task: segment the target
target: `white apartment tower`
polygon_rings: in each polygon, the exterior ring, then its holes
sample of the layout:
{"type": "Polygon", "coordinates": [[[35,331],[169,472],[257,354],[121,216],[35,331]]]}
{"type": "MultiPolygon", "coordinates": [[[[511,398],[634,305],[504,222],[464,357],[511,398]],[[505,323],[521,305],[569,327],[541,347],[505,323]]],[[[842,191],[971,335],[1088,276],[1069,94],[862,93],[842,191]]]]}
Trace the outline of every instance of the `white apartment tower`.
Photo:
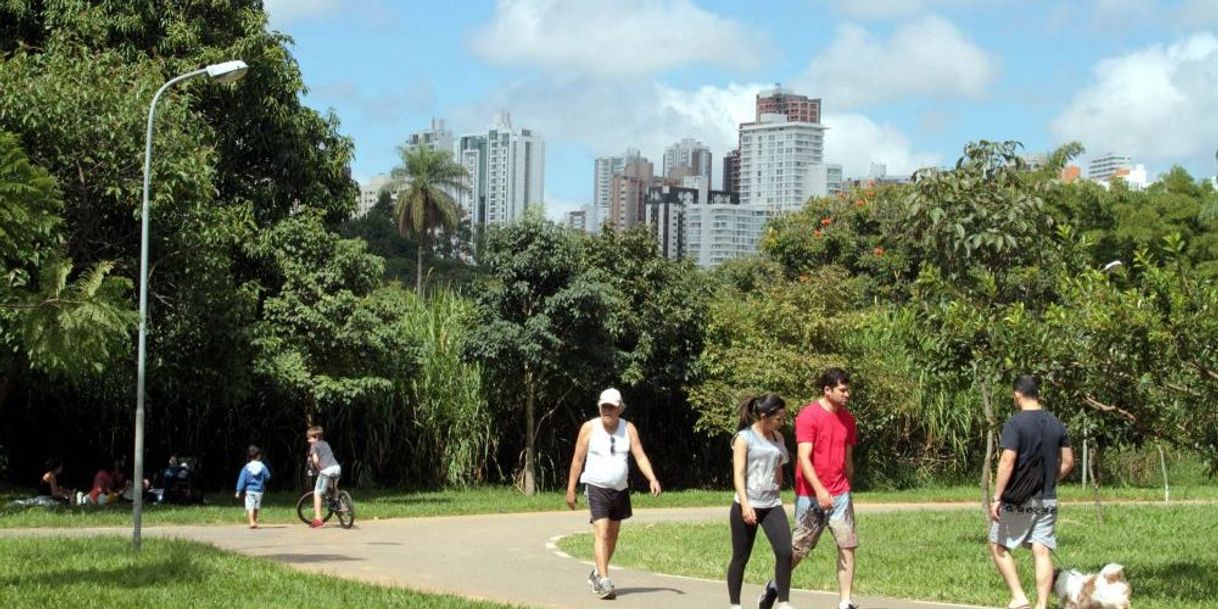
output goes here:
{"type": "Polygon", "coordinates": [[[366,215],[378,201],[382,190],[389,185],[391,180],[389,176],[385,174],[377,174],[366,182],[360,184],[355,216],[360,217],[366,215]]]}
{"type": "Polygon", "coordinates": [[[711,191],[705,203],[685,207],[686,225],[686,255],[698,266],[707,269],[712,269],[730,260],[755,254],[765,226],[774,213],[761,206],[739,204],[736,194],[723,191],[711,191]]]}
{"type": "Polygon", "coordinates": [[[1115,176],[1123,170],[1129,171],[1135,168],[1131,156],[1109,152],[1091,159],[1088,168],[1088,175],[1089,179],[1099,182],[1106,181],[1115,176]]]}
{"type": "Polygon", "coordinates": [[[486,226],[512,223],[523,215],[527,206],[544,203],[544,143],[534,131],[527,129],[513,129],[508,112],[499,112],[486,132],[462,136],[457,143],[458,160],[470,174],[469,190],[461,195],[460,204],[475,226],[486,226]]]}
{"type": "Polygon", "coordinates": [[[712,180],[712,157],[710,149],[699,141],[689,138],[685,138],[666,148],[663,158],[663,170],[662,177],[671,178],[679,178],[689,176],[701,176],[706,178],[708,185],[712,180]]]}
{"type": "Polygon", "coordinates": [[[405,147],[410,150],[425,147],[435,150],[453,152],[454,140],[452,132],[446,128],[443,120],[433,117],[429,128],[411,134],[405,147]]]}
{"type": "MultiPolygon", "coordinates": [[[[800,210],[810,196],[827,196],[828,192],[824,187],[826,175],[817,179],[816,166],[824,166],[824,126],[817,123],[790,120],[786,114],[765,113],[758,122],[740,124],[740,180],[737,186],[742,204],[761,206],[775,212],[800,210]]],[[[840,168],[837,172],[840,183],[840,168]]]]}

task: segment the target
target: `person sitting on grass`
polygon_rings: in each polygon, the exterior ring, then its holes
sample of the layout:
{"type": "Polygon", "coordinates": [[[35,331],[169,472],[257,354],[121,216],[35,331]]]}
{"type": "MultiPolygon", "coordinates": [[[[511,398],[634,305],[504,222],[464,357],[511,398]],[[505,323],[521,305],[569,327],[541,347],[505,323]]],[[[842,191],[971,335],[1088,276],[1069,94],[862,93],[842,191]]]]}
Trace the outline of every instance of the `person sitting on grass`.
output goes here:
{"type": "Polygon", "coordinates": [[[39,481],[37,495],[40,497],[47,497],[55,501],[62,503],[70,503],[73,494],[71,490],[61,487],[59,481],[63,471],[63,464],[59,459],[53,458],[45,462],[44,471],[39,481]]]}
{"type": "Polygon", "coordinates": [[[266,483],[271,477],[270,468],[261,462],[261,450],[256,445],[251,445],[247,450],[249,462],[241,469],[237,483],[235,497],[240,499],[244,492],[245,498],[245,509],[247,513],[249,522],[249,528],[254,529],[259,528],[258,521],[262,498],[266,483]]]}
{"type": "Polygon", "coordinates": [[[323,428],[317,424],[308,428],[306,436],[310,446],[308,457],[308,462],[312,470],[317,472],[314,491],[314,518],[309,526],[313,528],[321,528],[324,524],[321,517],[322,496],[326,492],[331,480],[337,480],[341,473],[341,467],[328,443],[322,439],[324,432],[323,428]]]}
{"type": "Polygon", "coordinates": [[[88,495],[88,501],[103,507],[117,498],[122,489],[122,469],[120,461],[114,460],[111,469],[99,469],[95,475],[92,487],[88,495]]]}

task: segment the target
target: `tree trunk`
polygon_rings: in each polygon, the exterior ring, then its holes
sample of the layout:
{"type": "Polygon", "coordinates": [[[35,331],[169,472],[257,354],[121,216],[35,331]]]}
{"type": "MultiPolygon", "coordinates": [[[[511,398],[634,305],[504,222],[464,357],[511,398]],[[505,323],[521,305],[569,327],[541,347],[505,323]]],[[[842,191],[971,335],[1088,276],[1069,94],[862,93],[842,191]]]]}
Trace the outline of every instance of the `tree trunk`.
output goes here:
{"type": "Polygon", "coordinates": [[[525,413],[526,439],[524,472],[524,493],[528,496],[533,496],[537,493],[536,482],[535,443],[536,439],[535,416],[535,391],[534,380],[532,372],[526,370],[525,377],[525,413]]]}
{"type": "Polygon", "coordinates": [[[419,239],[417,245],[416,290],[416,294],[419,298],[423,298],[423,259],[425,247],[425,234],[421,231],[419,234],[419,239]]]}
{"type": "Polygon", "coordinates": [[[986,439],[986,449],[981,477],[980,486],[982,495],[981,500],[985,521],[989,522],[991,491],[992,471],[995,449],[995,443],[994,430],[996,426],[996,421],[988,386],[984,381],[979,384],[983,402],[983,409],[987,424],[986,439]]]}

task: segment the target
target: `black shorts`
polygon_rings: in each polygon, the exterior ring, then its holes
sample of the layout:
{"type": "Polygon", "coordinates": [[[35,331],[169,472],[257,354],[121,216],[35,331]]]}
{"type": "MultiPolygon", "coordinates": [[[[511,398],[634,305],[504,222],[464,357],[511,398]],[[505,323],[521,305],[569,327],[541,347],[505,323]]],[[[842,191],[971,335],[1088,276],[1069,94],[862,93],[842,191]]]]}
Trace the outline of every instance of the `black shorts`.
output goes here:
{"type": "Polygon", "coordinates": [[[630,492],[628,488],[620,491],[587,484],[586,491],[591,514],[590,523],[602,519],[607,518],[612,521],[620,521],[632,517],[632,511],[630,497],[630,492]]]}

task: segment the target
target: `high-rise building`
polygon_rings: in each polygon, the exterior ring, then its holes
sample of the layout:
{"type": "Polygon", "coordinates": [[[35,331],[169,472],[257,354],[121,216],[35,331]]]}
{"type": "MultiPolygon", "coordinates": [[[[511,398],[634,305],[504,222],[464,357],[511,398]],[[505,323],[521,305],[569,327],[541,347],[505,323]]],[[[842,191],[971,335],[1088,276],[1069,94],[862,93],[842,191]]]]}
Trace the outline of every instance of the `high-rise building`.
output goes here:
{"type": "Polygon", "coordinates": [[[766,223],[774,215],[771,211],[760,206],[740,204],[737,194],[724,191],[711,191],[706,203],[686,207],[686,218],[687,256],[698,266],[708,269],[714,268],[729,260],[755,254],[766,223]]]}
{"type": "Polygon", "coordinates": [[[646,223],[657,242],[662,255],[670,259],[677,260],[686,256],[687,240],[685,232],[687,228],[686,210],[698,203],[699,192],[697,188],[682,187],[666,184],[650,187],[647,192],[646,213],[646,223]]]}
{"type": "Polygon", "coordinates": [[[610,179],[610,193],[607,216],[602,222],[611,224],[618,230],[624,230],[645,222],[645,206],[647,189],[653,185],[654,171],[652,163],[640,155],[628,159],[623,169],[619,172],[613,174],[610,179]]]}
{"type": "Polygon", "coordinates": [[[609,207],[612,189],[612,178],[614,174],[621,173],[630,161],[641,158],[640,150],[628,148],[623,156],[611,157],[599,157],[595,160],[594,179],[594,192],[592,210],[590,218],[592,230],[599,230],[599,227],[610,220],[609,207]]]}
{"type": "Polygon", "coordinates": [[[685,138],[666,148],[663,158],[663,177],[704,176],[709,182],[712,177],[712,155],[710,149],[699,141],[689,138],[685,138]]]}
{"type": "Polygon", "coordinates": [[[499,112],[486,132],[462,136],[457,143],[458,160],[470,174],[470,189],[460,195],[460,204],[476,227],[511,223],[523,216],[526,206],[544,203],[544,143],[536,133],[529,129],[513,129],[508,112],[499,112]]]}
{"type": "Polygon", "coordinates": [[[565,221],[566,227],[585,233],[588,229],[588,210],[586,209],[575,210],[567,212],[565,221]]]}
{"type": "Polygon", "coordinates": [[[824,197],[836,195],[844,191],[844,183],[842,166],[838,164],[817,164],[811,166],[809,170],[809,186],[810,196],[824,197]]]}
{"type": "Polygon", "coordinates": [[[761,122],[764,114],[781,114],[786,116],[789,121],[794,122],[821,123],[821,98],[813,99],[803,95],[795,94],[790,90],[777,85],[772,89],[764,90],[756,96],[755,122],[761,122]]]}
{"type": "Polygon", "coordinates": [[[405,147],[413,150],[421,147],[425,147],[435,150],[453,152],[454,140],[452,132],[446,128],[443,120],[432,117],[429,128],[411,134],[405,147]]]}
{"type": "Polygon", "coordinates": [[[727,153],[723,159],[722,190],[728,192],[739,192],[740,168],[740,163],[741,157],[739,148],[738,148],[727,153]]]}
{"type": "Polygon", "coordinates": [[[366,182],[359,185],[359,193],[357,196],[357,204],[355,214],[357,217],[365,215],[375,206],[379,199],[381,193],[390,183],[390,177],[385,174],[377,174],[366,182]]]}
{"type": "Polygon", "coordinates": [[[670,259],[688,258],[706,268],[712,268],[725,261],[755,252],[768,212],[741,205],[735,193],[709,189],[709,181],[700,176],[690,176],[679,180],[669,180],[648,189],[646,222],[662,253],[670,259]]]}
{"type": "Polygon", "coordinates": [[[790,211],[800,209],[811,196],[828,196],[827,190],[814,188],[816,184],[813,167],[824,164],[824,126],[818,123],[790,121],[786,114],[762,114],[758,122],[741,124],[740,129],[740,179],[738,187],[742,204],[763,206],[773,211],[790,211]]]}
{"type": "Polygon", "coordinates": [[[1122,179],[1127,186],[1135,190],[1144,189],[1149,183],[1146,169],[1144,165],[1133,163],[1131,156],[1109,152],[1091,159],[1088,168],[1088,179],[1106,185],[1118,178],[1122,179]]]}
{"type": "Polygon", "coordinates": [[[1106,181],[1115,175],[1121,170],[1130,170],[1135,168],[1131,157],[1127,155],[1112,153],[1110,152],[1091,159],[1088,168],[1088,178],[1095,181],[1106,181]]]}

